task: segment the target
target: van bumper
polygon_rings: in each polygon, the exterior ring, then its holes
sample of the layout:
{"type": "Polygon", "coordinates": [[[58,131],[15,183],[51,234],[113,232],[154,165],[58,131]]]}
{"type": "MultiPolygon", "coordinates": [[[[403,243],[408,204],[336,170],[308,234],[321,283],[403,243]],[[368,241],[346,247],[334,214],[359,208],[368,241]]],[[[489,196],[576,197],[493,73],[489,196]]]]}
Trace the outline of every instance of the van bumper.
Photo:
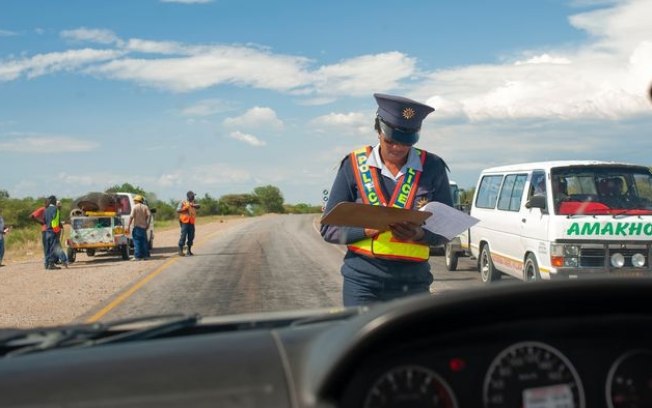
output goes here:
{"type": "Polygon", "coordinates": [[[648,277],[652,277],[652,270],[647,268],[622,268],[609,270],[593,268],[579,268],[575,269],[565,268],[552,271],[549,274],[551,280],[575,279],[600,278],[608,277],[613,278],[621,277],[625,278],[648,277]]]}

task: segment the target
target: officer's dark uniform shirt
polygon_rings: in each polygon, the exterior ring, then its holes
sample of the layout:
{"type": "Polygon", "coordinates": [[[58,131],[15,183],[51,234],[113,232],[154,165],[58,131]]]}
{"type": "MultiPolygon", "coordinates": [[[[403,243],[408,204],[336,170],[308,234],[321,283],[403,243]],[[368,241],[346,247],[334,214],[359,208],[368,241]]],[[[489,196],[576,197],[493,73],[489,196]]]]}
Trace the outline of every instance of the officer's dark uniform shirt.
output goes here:
{"type": "MultiPolygon", "coordinates": [[[[348,250],[345,256],[342,274],[350,278],[363,280],[367,277],[384,281],[389,285],[393,282],[398,284],[405,283],[423,283],[430,284],[433,280],[428,262],[410,262],[373,258],[358,254],[348,250]]],[[[431,201],[441,202],[453,206],[447,173],[447,166],[441,158],[434,154],[428,152],[422,171],[413,205],[417,207],[431,201]]],[[[358,189],[353,169],[350,160],[349,154],[342,161],[331,190],[325,210],[327,212],[340,202],[363,202],[362,198],[358,189]]],[[[320,230],[323,237],[327,242],[338,244],[349,244],[365,238],[364,228],[323,225],[320,230]]],[[[397,183],[393,178],[381,174],[381,169],[370,164],[370,168],[377,173],[381,182],[382,192],[388,200],[391,196],[397,183]]],[[[433,245],[444,244],[447,239],[424,229],[425,234],[424,239],[420,242],[433,245]]],[[[417,156],[413,147],[408,158],[408,163],[417,156]]],[[[401,170],[405,172],[405,167],[401,170]]]]}

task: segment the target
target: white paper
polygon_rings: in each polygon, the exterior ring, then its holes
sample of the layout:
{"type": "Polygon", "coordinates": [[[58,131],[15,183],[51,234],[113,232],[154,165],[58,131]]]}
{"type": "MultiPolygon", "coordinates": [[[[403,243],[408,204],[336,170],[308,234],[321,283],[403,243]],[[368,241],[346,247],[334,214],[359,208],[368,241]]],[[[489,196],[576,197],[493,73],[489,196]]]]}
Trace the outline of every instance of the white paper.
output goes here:
{"type": "Polygon", "coordinates": [[[477,223],[479,220],[465,213],[440,202],[429,202],[419,210],[426,211],[433,213],[425,222],[424,228],[432,232],[445,237],[450,240],[477,223]]]}

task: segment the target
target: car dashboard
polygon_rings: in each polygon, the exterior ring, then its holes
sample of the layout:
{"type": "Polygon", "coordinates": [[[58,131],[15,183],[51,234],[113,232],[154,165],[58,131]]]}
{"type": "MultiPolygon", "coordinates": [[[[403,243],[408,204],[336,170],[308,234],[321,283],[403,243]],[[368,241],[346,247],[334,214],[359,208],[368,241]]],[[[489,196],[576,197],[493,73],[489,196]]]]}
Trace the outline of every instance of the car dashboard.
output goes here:
{"type": "Polygon", "coordinates": [[[334,311],[296,319],[241,320],[203,319],[201,324],[151,339],[83,348],[63,348],[0,359],[0,407],[44,406],[195,407],[530,407],[652,407],[652,307],[648,300],[652,281],[645,279],[577,281],[500,284],[487,288],[405,299],[347,312],[334,311]]]}

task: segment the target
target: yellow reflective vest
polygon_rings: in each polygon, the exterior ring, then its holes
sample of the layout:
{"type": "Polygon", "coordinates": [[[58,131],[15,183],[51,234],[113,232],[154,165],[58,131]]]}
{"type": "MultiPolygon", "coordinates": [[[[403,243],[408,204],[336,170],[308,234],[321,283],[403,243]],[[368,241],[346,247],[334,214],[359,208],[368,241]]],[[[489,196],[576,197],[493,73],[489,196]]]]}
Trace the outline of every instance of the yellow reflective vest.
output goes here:
{"type": "MultiPolygon", "coordinates": [[[[390,201],[386,199],[381,188],[380,180],[377,172],[372,170],[367,164],[367,160],[372,150],[371,145],[352,152],[350,157],[360,196],[365,204],[390,206],[408,209],[412,209],[421,172],[410,168],[398,181],[390,201]]],[[[429,245],[410,241],[405,241],[394,238],[390,231],[384,231],[376,236],[363,239],[348,245],[348,250],[369,257],[392,260],[420,262],[428,260],[430,251],[429,245]]],[[[427,152],[422,150],[416,150],[420,155],[422,166],[425,162],[427,152]]]]}

